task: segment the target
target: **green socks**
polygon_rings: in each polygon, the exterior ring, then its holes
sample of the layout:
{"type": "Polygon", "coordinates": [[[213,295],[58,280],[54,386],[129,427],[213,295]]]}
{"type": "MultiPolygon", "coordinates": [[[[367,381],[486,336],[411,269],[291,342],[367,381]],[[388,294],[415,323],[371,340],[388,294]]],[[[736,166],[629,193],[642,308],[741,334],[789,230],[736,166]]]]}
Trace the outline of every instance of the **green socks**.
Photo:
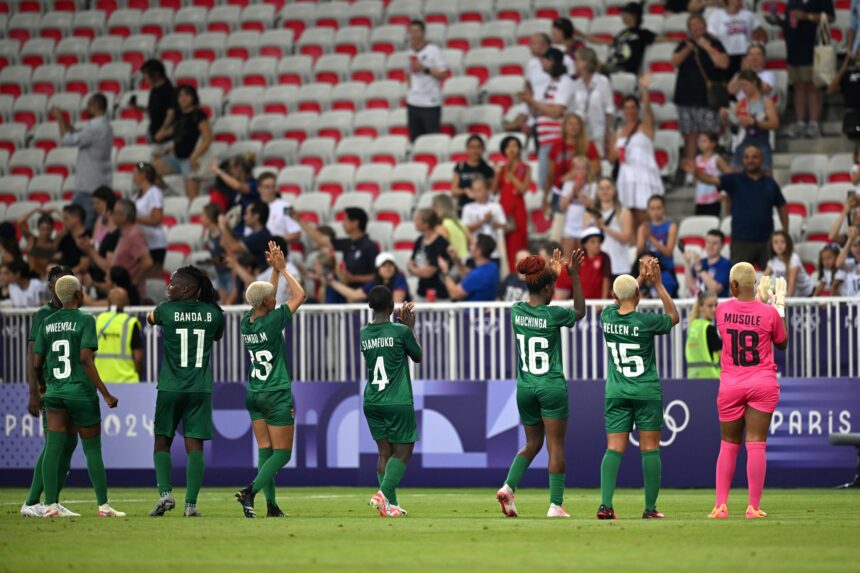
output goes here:
{"type": "Polygon", "coordinates": [[[88,473],[94,490],[96,494],[97,502],[100,506],[108,502],[107,492],[107,483],[105,470],[102,457],[101,442],[100,436],[82,439],[84,453],[86,458],[88,473]]]}
{"type": "Polygon", "coordinates": [[[655,510],[660,487],[662,468],[660,453],[659,449],[648,451],[641,452],[642,467],[644,480],[645,500],[645,510],[650,511],[655,510]]]}
{"type": "Polygon", "coordinates": [[[550,499],[550,503],[560,506],[563,504],[565,481],[566,474],[562,473],[556,473],[558,474],[549,473],[550,499]]]}
{"type": "MultiPolygon", "coordinates": [[[[270,446],[266,448],[258,448],[258,475],[267,461],[272,456],[273,450],[270,446]]],[[[263,488],[264,494],[267,502],[274,504],[276,503],[276,496],[274,478],[273,480],[263,488]]]]}
{"type": "Polygon", "coordinates": [[[59,468],[66,437],[65,432],[57,432],[48,430],[42,463],[42,480],[44,485],[45,495],[45,505],[50,505],[58,502],[59,490],[59,468]]]}
{"type": "MultiPolygon", "coordinates": [[[[58,466],[57,497],[62,490],[69,472],[71,465],[71,459],[78,443],[78,439],[76,434],[71,435],[63,434],[63,446],[60,456],[58,466]]],[[[31,485],[26,502],[27,505],[37,504],[44,489],[43,470],[44,459],[47,451],[47,440],[35,465],[31,485]]]]}
{"type": "Polygon", "coordinates": [[[170,451],[159,451],[154,453],[154,465],[156,473],[157,485],[160,497],[163,497],[172,491],[171,478],[172,464],[170,451]]]}
{"type": "Polygon", "coordinates": [[[389,501],[389,503],[393,503],[391,500],[396,498],[396,488],[404,475],[407,467],[403,462],[391,456],[386,466],[386,469],[380,489],[389,501]]]}
{"type": "MultiPolygon", "coordinates": [[[[265,463],[259,468],[257,476],[252,485],[252,490],[255,494],[261,490],[270,487],[274,490],[274,477],[280,469],[290,461],[291,453],[291,449],[275,449],[265,463]]],[[[267,501],[271,501],[269,499],[267,493],[267,501]]]]}
{"type": "Polygon", "coordinates": [[[613,499],[616,487],[617,477],[623,455],[619,452],[607,449],[603,458],[601,465],[601,504],[607,507],[612,507],[613,499]]]}
{"type": "Polygon", "coordinates": [[[530,464],[529,460],[522,456],[518,455],[514,458],[505,482],[512,490],[516,490],[525,472],[528,468],[530,464]]]}
{"type": "Polygon", "coordinates": [[[66,434],[66,437],[64,447],[60,461],[58,480],[58,496],[64,486],[70,470],[72,457],[78,444],[78,438],[77,434],[66,434]]]}
{"type": "Polygon", "coordinates": [[[188,454],[186,473],[186,496],[185,500],[186,504],[196,505],[198,495],[201,488],[205,470],[204,451],[193,451],[188,454]]]}
{"type": "Polygon", "coordinates": [[[26,501],[26,505],[33,505],[39,503],[40,498],[44,488],[43,475],[42,477],[44,459],[46,454],[47,446],[47,442],[41,451],[34,468],[31,486],[26,501]]]}
{"type": "MultiPolygon", "coordinates": [[[[395,506],[399,505],[397,501],[396,490],[393,493],[392,497],[388,497],[390,504],[395,506]]],[[[382,484],[385,474],[384,472],[377,472],[378,482],[381,489],[382,484]]]]}

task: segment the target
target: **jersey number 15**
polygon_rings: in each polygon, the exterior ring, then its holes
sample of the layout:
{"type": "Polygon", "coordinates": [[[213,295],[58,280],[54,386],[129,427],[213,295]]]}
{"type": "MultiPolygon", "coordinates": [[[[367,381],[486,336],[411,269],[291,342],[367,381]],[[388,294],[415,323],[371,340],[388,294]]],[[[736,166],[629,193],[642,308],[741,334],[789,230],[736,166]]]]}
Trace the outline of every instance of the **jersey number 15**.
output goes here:
{"type": "Polygon", "coordinates": [[[607,342],[607,346],[611,353],[617,371],[624,376],[630,378],[636,378],[643,374],[645,370],[644,362],[641,356],[629,356],[627,351],[637,351],[641,348],[639,344],[619,343],[607,342]]]}

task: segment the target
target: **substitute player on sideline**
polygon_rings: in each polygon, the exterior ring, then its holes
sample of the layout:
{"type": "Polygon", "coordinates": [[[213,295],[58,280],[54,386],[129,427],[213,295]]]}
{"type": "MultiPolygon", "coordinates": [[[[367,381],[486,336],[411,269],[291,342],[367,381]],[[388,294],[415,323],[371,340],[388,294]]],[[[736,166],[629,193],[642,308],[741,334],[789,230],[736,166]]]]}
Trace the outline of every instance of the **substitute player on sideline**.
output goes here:
{"type": "Polygon", "coordinates": [[[361,349],[367,366],[368,378],[364,393],[363,408],[371,434],[378,447],[377,475],[381,487],[369,502],[384,517],[398,517],[407,514],[397,503],[396,489],[404,474],[418,437],[408,359],[420,364],[423,353],[414,333],[415,317],[414,303],[403,303],[399,315],[401,324],[391,323],[391,316],[394,311],[393,293],[383,285],[377,285],[368,292],[369,307],[373,310],[373,320],[362,328],[360,335],[361,349]]]}
{"type": "Polygon", "coordinates": [[[529,256],[518,263],[517,272],[525,276],[529,293],[528,300],[514,303],[511,312],[511,319],[517,347],[517,407],[524,427],[526,443],[514,458],[504,485],[496,493],[504,515],[517,518],[514,493],[530,464],[541,449],[546,435],[549,458],[548,466],[551,503],[546,517],[571,517],[563,506],[565,475],[564,442],[569,414],[568,389],[562,366],[560,331],[561,327],[572,327],[585,316],[586,307],[578,270],[584,257],[584,251],[575,250],[567,266],[562,262],[560,250],[554,250],[549,266],[541,256],[529,256]],[[555,284],[565,265],[572,282],[574,309],[550,305],[555,293],[555,284]]]}
{"type": "Polygon", "coordinates": [[[634,426],[638,428],[645,495],[645,506],[642,519],[664,518],[663,514],[657,511],[656,506],[661,481],[660,436],[664,423],[663,397],[654,354],[654,336],[668,333],[680,320],[679,314],[668,292],[662,282],[662,272],[656,259],[648,258],[640,260],[640,274],[638,280],[629,275],[621,275],[613,282],[613,291],[616,304],[605,307],[600,317],[605,343],[612,361],[607,373],[604,412],[607,437],[607,449],[601,464],[601,502],[597,514],[598,519],[616,519],[613,500],[620,464],[634,426]],[[639,289],[646,280],[652,283],[663,305],[664,314],[644,313],[637,311],[640,298],[639,289]]]}
{"type": "Polygon", "coordinates": [[[748,505],[745,516],[749,519],[763,518],[768,515],[759,508],[766,474],[766,440],[772,416],[779,399],[779,387],[773,353],[773,346],[785,351],[788,344],[784,316],[786,285],[785,278],[776,278],[774,295],[770,291],[770,277],[762,277],[757,295],[755,285],[756,277],[754,267],[748,263],[738,263],[730,270],[730,289],[734,299],[719,304],[716,315],[717,328],[723,341],[720,382],[717,403],[720,423],[721,445],[716,467],[716,502],[708,518],[719,519],[728,518],[727,502],[742,438],[745,431],[747,457],[748,505]]]}
{"type": "MultiPolygon", "coordinates": [[[[42,322],[63,306],[57,297],[54,288],[56,282],[60,277],[73,274],[68,266],[55,265],[48,273],[48,289],[52,296],[50,301],[37,310],[32,319],[28,340],[28,380],[30,392],[28,407],[28,413],[37,418],[41,411],[41,419],[43,435],[47,436],[47,414],[41,403],[41,396],[44,392],[44,388],[39,388],[33,363],[34,354],[33,349],[37,333],[42,322]]],[[[44,489],[43,474],[43,463],[47,444],[46,442],[37,460],[28,496],[20,510],[21,515],[27,517],[42,517],[45,506],[40,503],[40,498],[44,489]]],[[[59,468],[59,485],[58,494],[61,492],[71,465],[71,459],[78,442],[77,430],[72,426],[66,436],[59,468]]],[[[71,511],[58,503],[57,506],[62,516],[79,517],[77,513],[71,511]]]]}
{"type": "Polygon", "coordinates": [[[286,269],[285,255],[275,242],[269,242],[267,258],[274,271],[269,282],[255,281],[248,286],[245,297],[252,308],[242,317],[241,330],[243,342],[250,354],[249,380],[246,401],[258,447],[258,474],[250,485],[235,494],[247,518],[255,518],[254,497],[260,490],[264,491],[267,503],[267,517],[286,517],[276,503],[274,475],[290,461],[294,434],[294,407],[291,388],[291,377],[284,355],[284,340],[283,331],[305,299],[305,293],[301,285],[286,269]],[[276,302],[279,278],[282,274],[288,283],[290,298],[278,308],[276,302]]]}
{"type": "Polygon", "coordinates": [[[203,442],[212,438],[212,376],[210,358],[213,343],[222,337],[224,324],[223,312],[217,303],[218,295],[208,277],[194,266],[187,266],[174,271],[167,289],[167,300],[159,304],[148,317],[149,324],[162,326],[164,356],[158,378],[156,408],[154,420],[154,462],[160,499],[149,516],[161,516],[176,506],[172,495],[171,474],[172,466],[170,450],[177,427],[181,420],[187,455],[185,517],[197,517],[201,515],[196,508],[197,497],[202,484],[205,468],[203,442]]]}
{"type": "Polygon", "coordinates": [[[77,428],[82,441],[89,476],[96,495],[99,517],[125,517],[125,513],[115,510],[108,504],[107,483],[101,448],[101,415],[96,391],[100,392],[109,408],[116,408],[118,401],[105,387],[94,365],[93,355],[98,346],[94,317],[79,310],[83,300],[80,282],[75,276],[59,277],[55,284],[55,295],[62,304],[61,308],[43,320],[36,335],[33,362],[37,385],[47,387],[42,402],[47,412],[48,429],[43,467],[45,502],[44,517],[63,517],[58,501],[61,478],[60,469],[67,441],[67,435],[73,426],[77,428]]]}

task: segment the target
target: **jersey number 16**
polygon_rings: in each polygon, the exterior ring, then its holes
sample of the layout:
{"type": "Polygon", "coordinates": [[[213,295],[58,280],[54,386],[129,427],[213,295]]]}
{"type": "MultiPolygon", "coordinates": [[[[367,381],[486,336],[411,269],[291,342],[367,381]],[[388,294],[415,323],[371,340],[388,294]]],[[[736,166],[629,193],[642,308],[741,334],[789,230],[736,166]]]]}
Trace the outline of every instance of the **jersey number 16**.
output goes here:
{"type": "Polygon", "coordinates": [[[519,346],[521,370],[526,373],[530,373],[536,375],[546,374],[549,370],[550,365],[549,354],[543,351],[549,349],[549,343],[547,339],[542,337],[529,337],[527,345],[524,334],[517,334],[516,336],[519,346]]]}

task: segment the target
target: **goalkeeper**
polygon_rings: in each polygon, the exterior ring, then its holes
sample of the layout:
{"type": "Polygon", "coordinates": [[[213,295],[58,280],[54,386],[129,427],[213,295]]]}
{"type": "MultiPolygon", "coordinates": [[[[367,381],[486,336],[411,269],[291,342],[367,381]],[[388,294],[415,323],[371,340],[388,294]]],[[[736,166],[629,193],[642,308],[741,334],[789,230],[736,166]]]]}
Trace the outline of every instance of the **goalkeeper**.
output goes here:
{"type": "Polygon", "coordinates": [[[786,283],[784,278],[776,279],[772,293],[770,276],[763,276],[756,293],[756,272],[750,263],[738,263],[732,267],[730,274],[730,291],[735,298],[718,305],[716,316],[717,327],[723,342],[719,393],[717,399],[721,436],[721,446],[716,468],[716,504],[709,517],[716,519],[728,518],[727,502],[742,438],[745,433],[749,498],[745,516],[749,519],[763,518],[767,515],[760,507],[766,472],[766,440],[772,416],[779,399],[779,388],[773,354],[773,346],[784,351],[788,344],[784,318],[786,283]]]}

